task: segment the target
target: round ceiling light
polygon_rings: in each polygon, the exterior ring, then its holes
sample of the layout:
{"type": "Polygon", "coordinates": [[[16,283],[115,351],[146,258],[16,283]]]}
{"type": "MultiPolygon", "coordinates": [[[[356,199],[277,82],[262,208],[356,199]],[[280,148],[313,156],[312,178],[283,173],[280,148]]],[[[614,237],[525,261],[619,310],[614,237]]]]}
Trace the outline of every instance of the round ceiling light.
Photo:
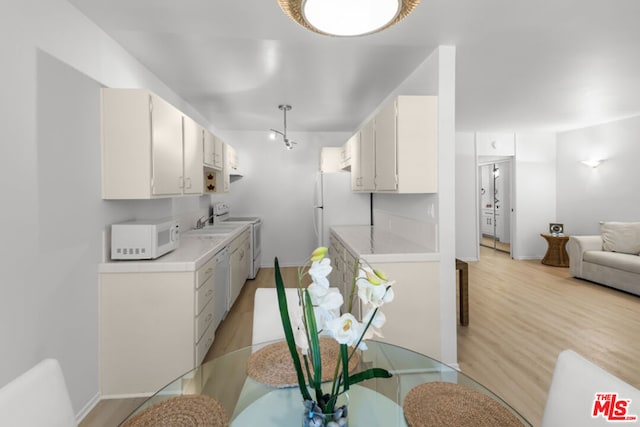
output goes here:
{"type": "Polygon", "coordinates": [[[359,36],[374,33],[385,29],[395,24],[411,13],[421,0],[278,0],[279,5],[286,14],[298,23],[308,29],[321,34],[336,36],[359,36]]]}

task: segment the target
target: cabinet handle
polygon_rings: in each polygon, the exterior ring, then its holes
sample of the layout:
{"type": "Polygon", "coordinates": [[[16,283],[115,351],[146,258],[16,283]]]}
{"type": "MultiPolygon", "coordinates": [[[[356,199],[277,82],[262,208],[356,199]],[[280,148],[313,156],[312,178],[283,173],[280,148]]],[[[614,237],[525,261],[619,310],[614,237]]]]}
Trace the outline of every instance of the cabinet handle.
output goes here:
{"type": "Polygon", "coordinates": [[[213,315],[212,313],[209,313],[205,319],[205,323],[209,323],[212,319],[213,315]]]}
{"type": "Polygon", "coordinates": [[[191,178],[187,178],[186,181],[187,183],[186,188],[189,189],[192,187],[191,178]]]}
{"type": "Polygon", "coordinates": [[[211,267],[209,268],[205,271],[205,275],[208,275],[212,273],[213,272],[213,268],[211,267]]]}
{"type": "Polygon", "coordinates": [[[213,294],[213,290],[211,289],[207,291],[205,295],[205,298],[207,298],[213,294]]]}

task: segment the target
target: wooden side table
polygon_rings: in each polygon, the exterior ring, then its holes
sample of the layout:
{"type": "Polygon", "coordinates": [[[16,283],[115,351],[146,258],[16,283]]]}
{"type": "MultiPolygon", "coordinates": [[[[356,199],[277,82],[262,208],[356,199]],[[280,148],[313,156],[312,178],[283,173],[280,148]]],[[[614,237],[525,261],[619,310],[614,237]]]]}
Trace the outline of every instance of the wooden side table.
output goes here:
{"type": "Polygon", "coordinates": [[[569,257],[566,249],[566,245],[569,239],[569,235],[556,235],[541,233],[541,236],[547,241],[548,247],[547,251],[541,262],[546,265],[561,267],[569,267],[569,257]]]}
{"type": "Polygon", "coordinates": [[[456,259],[456,268],[459,272],[458,284],[459,288],[458,295],[459,293],[459,316],[460,322],[462,326],[468,326],[469,322],[469,313],[468,290],[468,265],[466,262],[456,259]]]}

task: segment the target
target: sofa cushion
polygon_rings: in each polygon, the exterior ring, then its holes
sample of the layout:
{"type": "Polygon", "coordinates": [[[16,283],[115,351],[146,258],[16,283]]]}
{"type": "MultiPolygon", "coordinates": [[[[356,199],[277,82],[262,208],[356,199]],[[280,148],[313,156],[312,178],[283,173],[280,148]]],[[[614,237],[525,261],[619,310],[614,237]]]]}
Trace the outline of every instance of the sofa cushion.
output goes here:
{"type": "Polygon", "coordinates": [[[640,256],[636,255],[601,251],[586,251],[583,256],[583,261],[586,262],[629,272],[640,274],[640,256]]]}
{"type": "Polygon", "coordinates": [[[601,234],[603,241],[603,249],[606,251],[640,255],[640,222],[603,222],[601,225],[601,234]]]}

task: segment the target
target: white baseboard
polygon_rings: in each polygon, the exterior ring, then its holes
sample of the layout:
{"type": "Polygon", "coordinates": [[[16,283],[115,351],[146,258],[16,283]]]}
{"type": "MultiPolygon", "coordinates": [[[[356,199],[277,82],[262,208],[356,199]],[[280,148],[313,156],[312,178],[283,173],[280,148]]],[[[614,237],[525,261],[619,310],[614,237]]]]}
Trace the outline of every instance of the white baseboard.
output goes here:
{"type": "Polygon", "coordinates": [[[80,412],[76,414],[76,422],[79,424],[96,406],[99,403],[100,399],[100,394],[96,393],[80,411],[80,412]]]}

